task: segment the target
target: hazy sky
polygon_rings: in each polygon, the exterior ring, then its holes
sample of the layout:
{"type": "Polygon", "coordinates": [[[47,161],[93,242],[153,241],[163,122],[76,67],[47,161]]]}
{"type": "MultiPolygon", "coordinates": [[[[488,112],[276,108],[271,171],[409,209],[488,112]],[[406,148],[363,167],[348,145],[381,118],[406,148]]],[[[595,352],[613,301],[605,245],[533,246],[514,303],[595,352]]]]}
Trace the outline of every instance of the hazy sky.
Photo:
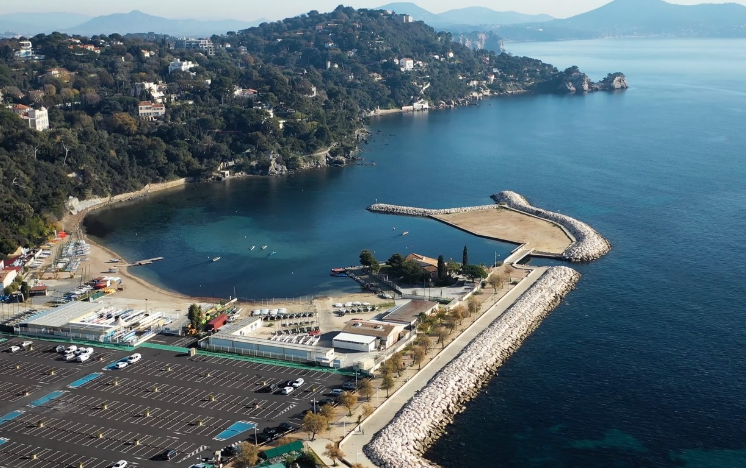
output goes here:
{"type": "MultiPolygon", "coordinates": [[[[358,8],[373,8],[389,3],[389,0],[350,0],[343,2],[339,0],[278,0],[268,1],[246,0],[106,0],[68,0],[64,2],[57,0],[36,0],[32,2],[22,2],[7,0],[0,0],[0,14],[17,12],[40,11],[52,12],[67,11],[87,14],[93,16],[114,13],[126,12],[137,9],[155,15],[175,18],[255,20],[261,18],[275,20],[297,15],[313,9],[323,12],[332,10],[341,3],[358,8]]],[[[526,13],[545,13],[560,18],[567,17],[599,7],[610,0],[415,0],[414,3],[432,12],[437,13],[451,9],[469,6],[484,6],[501,11],[511,10],[526,13]]],[[[671,3],[684,4],[711,3],[725,3],[720,1],[706,0],[667,0],[671,3]]],[[[746,5],[746,0],[729,0],[733,2],[746,5]]]]}

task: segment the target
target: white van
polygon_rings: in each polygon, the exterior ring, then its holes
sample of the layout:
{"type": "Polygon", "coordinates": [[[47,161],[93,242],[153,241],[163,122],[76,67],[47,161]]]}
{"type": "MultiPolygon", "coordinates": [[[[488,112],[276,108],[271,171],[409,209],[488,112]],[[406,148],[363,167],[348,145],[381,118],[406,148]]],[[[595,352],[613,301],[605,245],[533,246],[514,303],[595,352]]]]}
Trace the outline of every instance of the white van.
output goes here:
{"type": "Polygon", "coordinates": [[[88,360],[89,360],[91,355],[87,353],[84,353],[77,356],[77,361],[80,362],[84,362],[88,360]]]}
{"type": "Polygon", "coordinates": [[[130,365],[131,364],[138,362],[143,357],[138,353],[136,353],[129,357],[128,357],[127,361],[130,365]]]}

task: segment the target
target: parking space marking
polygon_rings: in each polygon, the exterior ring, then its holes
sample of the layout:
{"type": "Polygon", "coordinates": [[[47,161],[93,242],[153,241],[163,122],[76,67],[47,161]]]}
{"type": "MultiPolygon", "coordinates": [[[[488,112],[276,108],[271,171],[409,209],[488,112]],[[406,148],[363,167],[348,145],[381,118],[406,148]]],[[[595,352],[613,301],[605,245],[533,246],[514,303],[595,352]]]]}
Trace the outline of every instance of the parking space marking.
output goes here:
{"type": "Polygon", "coordinates": [[[24,361],[19,361],[11,363],[6,361],[0,367],[0,371],[4,375],[14,377],[14,380],[20,378],[34,381],[40,383],[50,384],[65,379],[78,371],[73,366],[65,367],[51,366],[43,364],[24,361]]]}
{"type": "Polygon", "coordinates": [[[39,385],[20,384],[8,382],[0,382],[0,401],[7,402],[7,403],[16,401],[35,392],[41,388],[39,385]]]}
{"type": "Polygon", "coordinates": [[[4,444],[0,444],[0,466],[6,466],[10,468],[63,468],[76,467],[79,462],[82,462],[85,468],[104,468],[110,466],[113,461],[109,461],[97,458],[77,455],[50,449],[41,448],[13,441],[4,444]],[[32,454],[36,454],[36,459],[32,458],[32,454]]]}
{"type": "MultiPolygon", "coordinates": [[[[19,358],[27,357],[40,358],[51,361],[65,362],[61,353],[56,352],[54,345],[48,347],[48,342],[42,345],[36,343],[33,350],[24,350],[11,354],[11,358],[14,362],[23,360],[19,358]]],[[[92,365],[99,361],[108,359],[113,353],[108,350],[102,350],[96,349],[89,360],[83,363],[75,361],[69,361],[70,364],[79,367],[87,367],[92,365]]],[[[23,340],[10,340],[8,344],[20,345],[23,340]]]]}

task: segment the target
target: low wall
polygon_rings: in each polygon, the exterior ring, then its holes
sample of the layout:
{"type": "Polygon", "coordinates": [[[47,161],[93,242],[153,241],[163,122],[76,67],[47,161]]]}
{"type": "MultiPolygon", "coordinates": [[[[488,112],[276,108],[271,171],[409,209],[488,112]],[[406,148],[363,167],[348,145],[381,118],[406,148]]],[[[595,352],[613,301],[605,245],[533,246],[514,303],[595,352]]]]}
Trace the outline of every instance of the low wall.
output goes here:
{"type": "Polygon", "coordinates": [[[69,197],[66,207],[70,213],[74,215],[85,211],[94,209],[111,204],[135,199],[143,197],[151,193],[178,186],[184,185],[192,180],[190,178],[183,178],[172,181],[146,185],[143,189],[134,192],[130,192],[109,197],[102,197],[87,199],[82,201],[74,197],[69,197]]]}
{"type": "Polygon", "coordinates": [[[511,191],[502,191],[490,197],[498,203],[503,204],[513,209],[556,223],[568,231],[576,241],[561,254],[564,259],[575,262],[588,262],[599,258],[610,250],[611,244],[590,226],[571,217],[532,206],[523,196],[511,191]]]}
{"type": "Polygon", "coordinates": [[[375,435],[369,444],[364,447],[365,454],[377,465],[384,468],[431,468],[437,466],[421,457],[432,442],[442,435],[444,426],[451,422],[454,415],[463,409],[462,404],[475,396],[481,386],[491,378],[497,368],[519,347],[522,342],[560,302],[567,293],[573,289],[580,276],[575,270],[561,266],[550,268],[501,315],[481,333],[455,358],[435,375],[396,415],[390,423],[375,435]]]}
{"type": "Polygon", "coordinates": [[[427,217],[459,213],[492,209],[499,209],[499,206],[493,204],[489,205],[483,205],[467,207],[440,209],[429,209],[377,203],[369,206],[366,210],[373,212],[406,216],[427,217]]]}

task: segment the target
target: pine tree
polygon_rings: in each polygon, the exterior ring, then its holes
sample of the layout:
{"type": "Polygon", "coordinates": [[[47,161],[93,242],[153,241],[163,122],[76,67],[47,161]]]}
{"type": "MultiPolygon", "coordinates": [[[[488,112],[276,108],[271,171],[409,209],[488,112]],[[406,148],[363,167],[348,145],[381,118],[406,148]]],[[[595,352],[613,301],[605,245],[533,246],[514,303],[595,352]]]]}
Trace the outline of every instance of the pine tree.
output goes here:
{"type": "Polygon", "coordinates": [[[468,250],[466,244],[463,249],[463,255],[462,262],[462,266],[464,266],[468,265],[468,250]]]}
{"type": "Polygon", "coordinates": [[[443,255],[439,255],[438,260],[437,269],[438,279],[442,281],[445,280],[447,273],[446,265],[445,264],[443,255]]]}

